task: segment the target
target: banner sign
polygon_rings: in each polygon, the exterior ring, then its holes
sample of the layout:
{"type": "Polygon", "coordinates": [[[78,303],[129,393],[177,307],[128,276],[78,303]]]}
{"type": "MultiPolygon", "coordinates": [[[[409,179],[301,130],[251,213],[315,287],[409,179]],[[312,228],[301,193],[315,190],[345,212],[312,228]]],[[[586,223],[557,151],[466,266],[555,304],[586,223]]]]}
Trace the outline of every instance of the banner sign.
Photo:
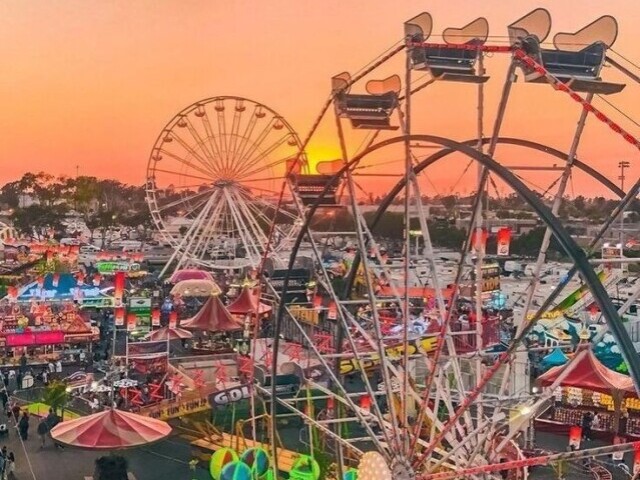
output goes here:
{"type": "Polygon", "coordinates": [[[124,261],[123,262],[109,261],[100,261],[96,263],[96,268],[99,273],[106,275],[111,275],[115,274],[120,271],[125,272],[135,272],[140,270],[140,263],[132,263],[124,261]]]}
{"type": "Polygon", "coordinates": [[[167,352],[160,354],[152,355],[144,357],[138,357],[131,359],[130,356],[129,363],[134,370],[144,375],[151,374],[161,374],[167,372],[168,359],[167,352]]]}
{"type": "Polygon", "coordinates": [[[128,343],[127,348],[127,356],[130,358],[143,358],[159,354],[166,354],[167,348],[167,341],[152,341],[150,342],[134,342],[128,343]]]}
{"type": "Polygon", "coordinates": [[[6,346],[9,347],[36,346],[34,345],[51,345],[64,343],[64,332],[60,331],[44,331],[40,332],[35,332],[16,334],[6,334],[6,346]]]}
{"type": "MultiPolygon", "coordinates": [[[[380,363],[380,359],[373,355],[366,360],[362,360],[360,365],[356,359],[345,359],[340,361],[340,374],[344,375],[349,374],[362,369],[366,370],[377,367],[380,363]]],[[[412,355],[420,353],[429,353],[435,350],[437,343],[437,336],[429,336],[418,339],[408,344],[408,355],[412,355]]],[[[386,348],[386,355],[392,358],[401,358],[404,354],[404,350],[403,345],[399,345],[386,348]]]]}
{"type": "Polygon", "coordinates": [[[251,390],[249,385],[241,385],[227,389],[215,392],[209,396],[209,403],[212,407],[223,406],[240,401],[244,399],[249,399],[251,396],[251,390]]]}

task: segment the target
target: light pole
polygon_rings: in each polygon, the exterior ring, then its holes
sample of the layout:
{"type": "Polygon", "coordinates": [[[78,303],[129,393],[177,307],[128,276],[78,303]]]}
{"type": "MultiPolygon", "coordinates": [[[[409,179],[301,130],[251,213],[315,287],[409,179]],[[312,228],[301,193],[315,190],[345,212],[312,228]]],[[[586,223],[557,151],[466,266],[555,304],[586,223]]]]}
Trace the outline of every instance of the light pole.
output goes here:
{"type": "MultiPolygon", "coordinates": [[[[620,176],[618,177],[621,183],[621,190],[624,191],[625,170],[630,167],[630,161],[618,161],[618,166],[620,169],[620,176]]],[[[621,255],[624,248],[624,209],[620,215],[620,233],[621,255]]]]}

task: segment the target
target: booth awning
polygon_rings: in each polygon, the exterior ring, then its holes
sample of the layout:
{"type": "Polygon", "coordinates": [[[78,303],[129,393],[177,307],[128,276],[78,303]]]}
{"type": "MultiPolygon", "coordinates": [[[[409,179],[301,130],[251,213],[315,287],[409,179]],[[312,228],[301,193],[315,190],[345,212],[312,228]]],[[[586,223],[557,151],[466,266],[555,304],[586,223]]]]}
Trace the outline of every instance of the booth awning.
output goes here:
{"type": "Polygon", "coordinates": [[[192,338],[193,336],[190,332],[186,330],[181,328],[176,328],[164,327],[157,330],[151,332],[144,337],[145,340],[155,341],[178,340],[192,338]]]}
{"type": "Polygon", "coordinates": [[[608,394],[619,393],[626,397],[638,397],[637,392],[630,377],[607,368],[597,359],[591,350],[577,352],[577,359],[563,365],[552,368],[538,378],[537,382],[544,386],[551,386],[561,375],[565,375],[559,385],[566,387],[574,387],[608,394]]]}

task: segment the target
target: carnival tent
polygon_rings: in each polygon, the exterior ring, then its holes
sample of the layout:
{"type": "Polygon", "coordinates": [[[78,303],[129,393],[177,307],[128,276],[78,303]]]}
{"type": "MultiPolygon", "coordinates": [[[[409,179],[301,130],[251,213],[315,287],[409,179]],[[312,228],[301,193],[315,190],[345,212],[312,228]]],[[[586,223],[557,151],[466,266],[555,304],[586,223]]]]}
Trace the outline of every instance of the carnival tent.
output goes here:
{"type": "Polygon", "coordinates": [[[211,280],[183,280],[178,283],[172,288],[170,293],[173,295],[178,295],[186,297],[206,297],[212,295],[217,295],[221,293],[221,290],[215,282],[211,280]]]}
{"type": "Polygon", "coordinates": [[[181,269],[183,270],[178,270],[173,273],[168,281],[173,284],[176,284],[183,281],[188,280],[207,280],[212,282],[215,280],[210,273],[202,270],[194,269],[181,269]]]}
{"type": "Polygon", "coordinates": [[[260,315],[268,313],[272,310],[272,307],[259,301],[259,298],[250,287],[245,286],[242,290],[239,296],[226,308],[232,315],[246,315],[250,313],[260,315]]]}
{"type": "Polygon", "coordinates": [[[562,366],[555,367],[538,377],[537,382],[544,386],[550,386],[563,375],[560,386],[573,387],[614,395],[618,394],[623,397],[638,397],[632,379],[628,376],[606,368],[595,356],[590,349],[585,351],[579,351],[576,355],[577,359],[562,366]]]}
{"type": "Polygon", "coordinates": [[[96,450],[110,450],[132,448],[144,445],[161,440],[170,434],[171,428],[166,422],[144,416],[115,409],[110,409],[95,414],[60,423],[51,430],[51,436],[55,442],[74,447],[96,450]]]}
{"type": "Polygon", "coordinates": [[[187,339],[194,337],[190,332],[186,330],[181,328],[176,328],[164,327],[149,333],[145,336],[145,340],[158,341],[167,341],[187,339]]]}
{"type": "Polygon", "coordinates": [[[222,303],[220,299],[219,295],[211,295],[205,304],[196,315],[189,319],[181,322],[181,327],[192,330],[197,330],[213,332],[226,332],[239,330],[243,328],[231,315],[222,303]]]}

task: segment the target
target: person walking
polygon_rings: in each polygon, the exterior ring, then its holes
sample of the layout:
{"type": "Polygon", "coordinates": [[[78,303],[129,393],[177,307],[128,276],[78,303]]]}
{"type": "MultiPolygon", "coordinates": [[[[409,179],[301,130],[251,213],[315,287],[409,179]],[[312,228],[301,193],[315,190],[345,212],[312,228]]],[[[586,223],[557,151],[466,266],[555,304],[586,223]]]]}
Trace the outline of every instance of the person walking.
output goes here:
{"type": "Polygon", "coordinates": [[[0,390],[0,400],[2,403],[2,407],[4,412],[6,412],[7,411],[8,397],[7,393],[5,389],[1,389],[3,390],[0,390]]]}
{"type": "Polygon", "coordinates": [[[27,411],[25,411],[20,419],[19,423],[18,424],[18,428],[20,436],[23,441],[28,439],[29,421],[29,415],[27,411]]]}
{"type": "Polygon", "coordinates": [[[37,430],[37,434],[39,435],[41,442],[40,449],[44,448],[45,444],[46,437],[49,432],[49,428],[47,422],[46,417],[42,418],[38,424],[37,430]]]}
{"type": "Polygon", "coordinates": [[[15,468],[15,457],[13,452],[9,452],[9,453],[5,460],[4,469],[4,480],[15,480],[15,473],[14,475],[15,468]]]}

